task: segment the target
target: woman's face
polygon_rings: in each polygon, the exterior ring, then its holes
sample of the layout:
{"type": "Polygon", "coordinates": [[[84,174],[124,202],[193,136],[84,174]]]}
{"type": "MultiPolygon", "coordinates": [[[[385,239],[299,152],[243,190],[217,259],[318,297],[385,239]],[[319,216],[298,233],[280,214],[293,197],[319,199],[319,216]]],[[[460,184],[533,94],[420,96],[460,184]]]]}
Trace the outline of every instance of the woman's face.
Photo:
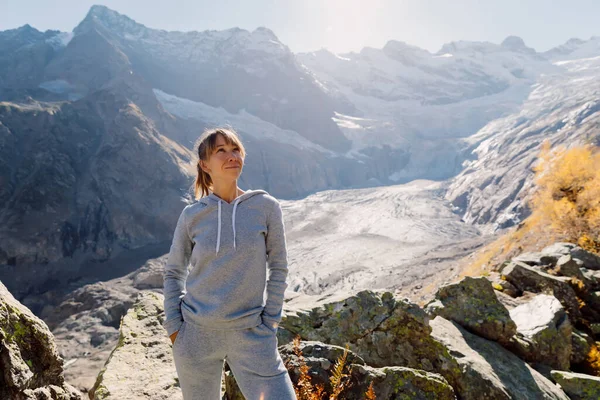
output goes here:
{"type": "Polygon", "coordinates": [[[223,136],[219,134],[217,136],[215,148],[212,154],[210,154],[208,162],[202,161],[201,162],[202,169],[209,174],[214,182],[218,180],[237,180],[241,174],[244,163],[244,160],[241,154],[241,149],[235,144],[227,144],[223,136]]]}

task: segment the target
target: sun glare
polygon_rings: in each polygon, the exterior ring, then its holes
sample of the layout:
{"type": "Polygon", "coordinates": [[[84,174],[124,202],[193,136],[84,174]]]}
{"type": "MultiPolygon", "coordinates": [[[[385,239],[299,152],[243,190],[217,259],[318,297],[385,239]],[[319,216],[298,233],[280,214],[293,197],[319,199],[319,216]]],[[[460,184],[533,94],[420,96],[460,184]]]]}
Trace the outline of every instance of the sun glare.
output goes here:
{"type": "Polygon", "coordinates": [[[369,42],[371,36],[377,27],[378,13],[382,12],[381,6],[383,0],[374,0],[367,2],[363,0],[326,0],[322,3],[325,10],[327,26],[324,33],[323,47],[327,48],[334,52],[345,52],[362,48],[364,44],[369,42]]]}

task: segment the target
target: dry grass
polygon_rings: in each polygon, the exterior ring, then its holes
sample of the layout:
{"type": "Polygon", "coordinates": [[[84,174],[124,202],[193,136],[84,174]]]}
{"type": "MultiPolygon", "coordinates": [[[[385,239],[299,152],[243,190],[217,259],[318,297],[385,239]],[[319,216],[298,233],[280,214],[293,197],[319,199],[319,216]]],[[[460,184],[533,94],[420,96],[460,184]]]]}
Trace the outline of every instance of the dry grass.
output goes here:
{"type": "Polygon", "coordinates": [[[483,275],[490,270],[496,270],[505,261],[523,252],[536,251],[557,241],[576,243],[586,250],[600,254],[600,150],[597,146],[587,145],[567,149],[562,146],[552,150],[548,141],[542,145],[537,164],[534,168],[536,188],[528,203],[532,213],[526,220],[476,253],[461,273],[462,277],[483,275]]]}
{"type": "Polygon", "coordinates": [[[596,376],[600,376],[600,352],[597,347],[596,343],[591,345],[590,351],[587,356],[585,363],[585,373],[596,376]]]}
{"type": "MultiPolygon", "coordinates": [[[[309,373],[309,368],[306,364],[300,348],[300,336],[297,335],[292,342],[293,346],[293,351],[298,358],[300,374],[295,390],[298,400],[322,400],[325,395],[324,385],[321,384],[313,385],[309,373]]],[[[349,380],[350,374],[344,372],[346,366],[348,350],[348,345],[346,345],[343,355],[337,359],[332,369],[333,372],[329,379],[332,387],[332,392],[327,400],[338,400],[340,395],[349,385],[349,380]]],[[[372,381],[365,395],[367,400],[376,400],[375,394],[372,381]]],[[[290,366],[286,365],[289,371],[290,366]]]]}

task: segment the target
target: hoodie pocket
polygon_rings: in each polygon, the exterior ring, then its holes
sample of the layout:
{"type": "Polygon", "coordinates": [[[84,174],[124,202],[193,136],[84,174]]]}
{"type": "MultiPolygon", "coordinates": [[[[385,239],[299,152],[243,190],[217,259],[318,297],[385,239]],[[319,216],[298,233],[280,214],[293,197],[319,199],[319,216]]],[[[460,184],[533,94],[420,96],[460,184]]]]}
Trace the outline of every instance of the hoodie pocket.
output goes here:
{"type": "Polygon", "coordinates": [[[187,325],[186,321],[183,321],[182,325],[181,325],[173,344],[173,351],[178,345],[178,344],[182,339],[181,337],[185,329],[186,324],[187,325]]]}

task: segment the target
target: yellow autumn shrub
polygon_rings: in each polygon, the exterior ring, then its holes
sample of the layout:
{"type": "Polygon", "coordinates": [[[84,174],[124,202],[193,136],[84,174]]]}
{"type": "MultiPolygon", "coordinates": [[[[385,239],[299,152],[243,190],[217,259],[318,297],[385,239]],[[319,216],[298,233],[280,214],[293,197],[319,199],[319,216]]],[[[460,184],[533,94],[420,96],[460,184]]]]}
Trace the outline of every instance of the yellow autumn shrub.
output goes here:
{"type": "Polygon", "coordinates": [[[597,146],[587,145],[567,149],[561,146],[552,151],[547,140],[542,146],[539,164],[535,167],[536,175],[535,181],[537,189],[531,201],[532,219],[551,232],[555,239],[576,243],[585,249],[596,253],[600,252],[600,152],[597,146]]]}
{"type": "Polygon", "coordinates": [[[475,254],[463,270],[462,276],[471,276],[480,275],[488,269],[497,267],[501,263],[524,251],[536,251],[556,241],[576,243],[586,250],[600,254],[600,148],[589,144],[568,148],[561,146],[552,149],[549,140],[542,144],[537,164],[534,168],[535,174],[535,190],[529,201],[531,215],[515,228],[486,246],[475,254]]]}

